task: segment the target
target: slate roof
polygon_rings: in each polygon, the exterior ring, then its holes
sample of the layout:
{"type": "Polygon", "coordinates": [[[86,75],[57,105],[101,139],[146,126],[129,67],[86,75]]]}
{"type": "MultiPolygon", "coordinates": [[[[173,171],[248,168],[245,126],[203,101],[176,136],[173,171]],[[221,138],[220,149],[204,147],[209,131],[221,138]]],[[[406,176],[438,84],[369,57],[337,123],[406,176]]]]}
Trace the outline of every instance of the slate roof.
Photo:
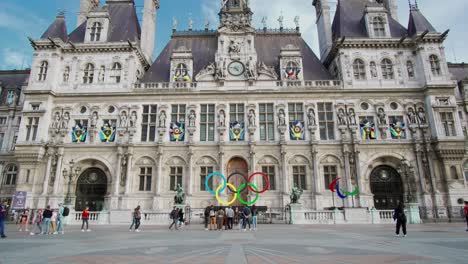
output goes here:
{"type": "Polygon", "coordinates": [[[449,68],[449,71],[452,75],[452,79],[457,81],[468,80],[468,64],[464,63],[450,63],[448,64],[449,68]]]}
{"type": "MultiPolygon", "coordinates": [[[[107,2],[107,5],[101,8],[107,9],[109,13],[110,19],[110,31],[109,35],[108,42],[125,42],[128,40],[133,41],[140,40],[141,36],[141,29],[135,7],[134,0],[129,1],[111,2],[107,2]]],[[[85,38],[86,26],[86,22],[77,27],[69,36],[70,41],[74,43],[83,43],[85,38]]]]}
{"type": "Polygon", "coordinates": [[[7,88],[16,88],[16,94],[18,99],[21,93],[22,86],[26,84],[29,78],[30,72],[30,70],[13,70],[11,71],[0,71],[0,87],[2,87],[0,95],[0,106],[2,105],[6,105],[6,99],[8,92],[7,88]]]}
{"type": "MultiPolygon", "coordinates": [[[[170,58],[174,50],[182,46],[184,46],[192,51],[194,67],[194,77],[201,70],[210,63],[215,62],[215,56],[217,49],[217,36],[211,32],[204,35],[198,33],[191,35],[186,34],[178,35],[176,33],[169,42],[147,72],[141,82],[170,82],[170,58]]],[[[258,57],[258,61],[263,61],[266,65],[275,67],[278,75],[280,77],[279,62],[280,49],[288,44],[292,44],[300,48],[303,59],[303,75],[305,80],[330,80],[332,77],[311,49],[302,38],[299,34],[266,34],[258,33],[255,38],[255,47],[258,57]]]]}
{"type": "Polygon", "coordinates": [[[426,30],[430,33],[437,33],[437,31],[421,12],[416,8],[412,8],[410,11],[410,16],[408,26],[408,35],[411,36],[417,35],[417,34],[425,32],[426,30]]]}
{"type": "Polygon", "coordinates": [[[40,39],[54,38],[58,38],[63,39],[61,40],[65,42],[68,40],[68,36],[66,22],[65,18],[63,15],[59,15],[49,27],[43,34],[40,39]]]}
{"type": "MultiPolygon", "coordinates": [[[[366,6],[373,4],[368,0],[338,0],[337,8],[332,26],[332,33],[334,37],[361,38],[367,38],[368,34],[364,22],[364,14],[366,6]]],[[[389,20],[389,24],[391,36],[395,38],[401,38],[407,34],[407,30],[400,24],[394,19],[390,16],[388,16],[389,20]]]]}

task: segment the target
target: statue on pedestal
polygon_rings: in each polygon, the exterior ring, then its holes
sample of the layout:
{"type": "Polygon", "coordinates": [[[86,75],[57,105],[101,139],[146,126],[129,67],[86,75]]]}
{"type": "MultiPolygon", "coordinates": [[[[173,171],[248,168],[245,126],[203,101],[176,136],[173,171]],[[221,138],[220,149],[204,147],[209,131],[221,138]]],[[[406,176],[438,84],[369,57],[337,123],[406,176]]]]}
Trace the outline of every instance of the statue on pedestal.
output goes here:
{"type": "Polygon", "coordinates": [[[297,186],[296,184],[292,189],[292,192],[290,196],[291,202],[293,204],[299,203],[298,202],[303,192],[303,190],[300,190],[297,186]]]}
{"type": "Polygon", "coordinates": [[[174,200],[175,204],[184,204],[185,202],[185,193],[180,184],[178,184],[176,190],[176,195],[174,196],[174,200]]]}

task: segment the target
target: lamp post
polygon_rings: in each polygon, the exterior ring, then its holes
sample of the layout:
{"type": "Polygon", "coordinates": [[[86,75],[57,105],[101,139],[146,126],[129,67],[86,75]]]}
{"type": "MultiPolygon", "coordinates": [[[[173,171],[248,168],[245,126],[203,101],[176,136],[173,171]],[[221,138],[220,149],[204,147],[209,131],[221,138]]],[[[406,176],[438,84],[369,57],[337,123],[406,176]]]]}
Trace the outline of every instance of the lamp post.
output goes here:
{"type": "Polygon", "coordinates": [[[414,169],[410,166],[408,166],[407,161],[404,157],[401,161],[401,164],[399,168],[398,169],[398,173],[403,176],[405,177],[407,185],[407,190],[406,201],[407,203],[411,203],[414,202],[414,198],[412,192],[410,181],[410,177],[412,174],[412,170],[414,169]]]}
{"type": "Polygon", "coordinates": [[[65,167],[63,170],[63,174],[64,178],[67,178],[68,176],[68,184],[66,197],[64,203],[64,204],[69,205],[71,204],[71,184],[74,178],[78,176],[78,175],[81,171],[81,169],[80,167],[76,167],[75,169],[75,163],[72,159],[69,163],[70,169],[69,167],[69,172],[65,167]]]}

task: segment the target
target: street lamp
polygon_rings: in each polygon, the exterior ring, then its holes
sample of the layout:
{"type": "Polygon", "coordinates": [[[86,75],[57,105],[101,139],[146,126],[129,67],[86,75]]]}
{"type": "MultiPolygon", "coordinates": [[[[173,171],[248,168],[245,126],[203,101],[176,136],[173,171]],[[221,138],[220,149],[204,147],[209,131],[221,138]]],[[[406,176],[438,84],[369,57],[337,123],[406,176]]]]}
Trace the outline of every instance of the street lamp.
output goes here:
{"type": "Polygon", "coordinates": [[[75,164],[75,163],[72,159],[69,163],[70,169],[69,167],[69,172],[65,167],[63,170],[63,174],[64,178],[67,178],[68,176],[68,187],[66,197],[64,203],[64,204],[69,205],[71,204],[71,184],[74,178],[78,176],[81,171],[81,168],[79,167],[74,168],[75,164]]]}
{"type": "Polygon", "coordinates": [[[410,178],[412,174],[413,170],[414,169],[410,166],[408,166],[407,161],[404,157],[401,161],[401,164],[399,168],[398,167],[398,172],[400,175],[405,177],[407,185],[407,190],[406,201],[407,203],[411,203],[414,202],[414,198],[412,192],[410,181],[410,178]]]}

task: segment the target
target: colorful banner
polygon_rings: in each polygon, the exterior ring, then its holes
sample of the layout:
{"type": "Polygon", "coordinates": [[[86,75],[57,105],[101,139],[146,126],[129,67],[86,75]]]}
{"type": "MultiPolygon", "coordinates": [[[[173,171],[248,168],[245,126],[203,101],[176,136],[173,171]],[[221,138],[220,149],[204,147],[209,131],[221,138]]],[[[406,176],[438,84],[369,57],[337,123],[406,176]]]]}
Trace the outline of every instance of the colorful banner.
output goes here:
{"type": "Polygon", "coordinates": [[[24,209],[26,208],[26,204],[27,192],[21,191],[16,191],[13,198],[11,209],[16,210],[24,209]]]}
{"type": "Polygon", "coordinates": [[[116,129],[115,125],[110,125],[110,124],[106,122],[101,128],[100,135],[101,142],[113,142],[115,141],[115,137],[116,129]]]}
{"type": "Polygon", "coordinates": [[[243,141],[245,137],[245,133],[244,122],[234,122],[230,123],[230,128],[229,133],[231,142],[232,141],[243,141]]]}
{"type": "Polygon", "coordinates": [[[175,141],[184,141],[185,131],[185,127],[184,123],[176,122],[172,122],[170,125],[169,134],[170,132],[170,140],[174,142],[175,141]]]}
{"type": "Polygon", "coordinates": [[[370,120],[362,120],[360,124],[361,132],[361,136],[363,140],[376,139],[375,125],[374,123],[369,121],[370,120]]]}
{"type": "Polygon", "coordinates": [[[302,121],[292,121],[294,122],[290,122],[290,136],[291,140],[303,140],[305,139],[304,122],[302,121]]]}
{"type": "Polygon", "coordinates": [[[87,133],[87,127],[84,126],[80,123],[78,123],[73,127],[72,132],[72,142],[76,143],[77,142],[84,142],[86,141],[87,133]]]}
{"type": "Polygon", "coordinates": [[[390,132],[393,140],[394,139],[406,139],[406,134],[405,123],[397,119],[394,119],[392,123],[390,125],[390,132]]]}

